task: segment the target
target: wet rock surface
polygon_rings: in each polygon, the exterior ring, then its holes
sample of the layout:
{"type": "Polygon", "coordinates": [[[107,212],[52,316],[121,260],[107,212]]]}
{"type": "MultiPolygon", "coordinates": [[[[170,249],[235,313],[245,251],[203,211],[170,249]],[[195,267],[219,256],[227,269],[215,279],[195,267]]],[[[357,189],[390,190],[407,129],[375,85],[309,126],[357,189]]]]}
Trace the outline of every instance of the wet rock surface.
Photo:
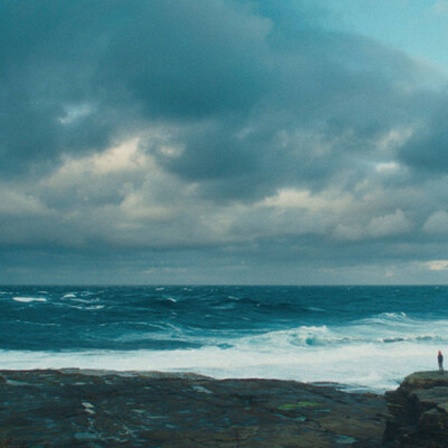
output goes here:
{"type": "Polygon", "coordinates": [[[385,396],[391,416],[388,418],[384,441],[384,445],[388,447],[433,448],[448,448],[448,373],[432,372],[417,372],[407,377],[396,391],[387,392],[385,396]]]}
{"type": "Polygon", "coordinates": [[[324,447],[381,447],[386,420],[386,405],[383,396],[342,392],[329,385],[319,386],[286,381],[252,379],[218,380],[195,375],[130,372],[126,373],[66,370],[21,371],[0,371],[0,447],[93,447],[197,448],[230,447],[234,448],[253,447],[315,448],[324,447]]]}

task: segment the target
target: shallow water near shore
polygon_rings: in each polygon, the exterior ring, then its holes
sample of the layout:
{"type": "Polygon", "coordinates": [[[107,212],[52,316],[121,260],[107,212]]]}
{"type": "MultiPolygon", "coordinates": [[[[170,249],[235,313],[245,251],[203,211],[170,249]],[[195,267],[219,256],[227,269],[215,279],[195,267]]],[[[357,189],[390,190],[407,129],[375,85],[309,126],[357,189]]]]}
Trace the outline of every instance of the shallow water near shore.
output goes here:
{"type": "Polygon", "coordinates": [[[337,382],[349,389],[364,390],[379,392],[395,388],[409,372],[435,369],[437,351],[448,347],[448,308],[448,287],[436,286],[414,287],[282,287],[197,286],[193,287],[32,287],[0,287],[0,356],[2,369],[14,370],[74,367],[91,369],[193,372],[219,378],[264,378],[287,379],[309,382],[337,382]]]}

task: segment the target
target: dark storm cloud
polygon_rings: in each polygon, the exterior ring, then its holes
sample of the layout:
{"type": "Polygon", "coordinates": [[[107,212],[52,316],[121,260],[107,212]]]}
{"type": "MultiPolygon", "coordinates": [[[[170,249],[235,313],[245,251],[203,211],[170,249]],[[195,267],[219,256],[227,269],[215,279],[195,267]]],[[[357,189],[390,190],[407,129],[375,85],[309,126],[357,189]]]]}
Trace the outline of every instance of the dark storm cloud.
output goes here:
{"type": "MultiPolygon", "coordinates": [[[[108,255],[128,254],[110,270],[113,281],[178,278],[207,282],[207,269],[216,262],[215,282],[227,265],[229,278],[258,282],[257,262],[265,279],[294,279],[295,264],[303,265],[302,280],[338,265],[355,266],[392,259],[404,263],[419,254],[430,259],[431,245],[447,221],[444,160],[447,135],[444,125],[446,81],[406,54],[359,35],[339,30],[331,14],[311,0],[25,0],[0,1],[0,225],[0,239],[12,275],[25,276],[19,266],[35,253],[29,272],[53,263],[58,256],[73,260],[82,281],[89,277],[95,250],[108,255]],[[156,265],[163,253],[167,265],[156,265]],[[312,274],[318,264],[322,271],[312,274]],[[115,278],[116,271],[127,272],[115,278]]],[[[69,276],[70,262],[60,275],[69,276]]]]}
{"type": "Polygon", "coordinates": [[[64,125],[64,120],[70,107],[78,107],[85,102],[96,101],[92,86],[89,82],[97,52],[96,28],[99,11],[97,6],[89,2],[32,1],[26,2],[4,1],[0,7],[0,42],[2,66],[0,70],[2,109],[0,120],[1,131],[0,144],[4,174],[26,170],[30,164],[37,162],[44,166],[55,161],[61,152],[69,150],[91,150],[105,147],[114,126],[106,117],[102,118],[99,112],[90,116],[88,120],[81,117],[64,125]]]}
{"type": "Polygon", "coordinates": [[[142,106],[142,111],[150,117],[169,117],[189,119],[244,109],[253,105],[254,99],[258,98],[263,90],[265,72],[264,59],[267,49],[265,39],[270,30],[270,20],[255,15],[237,2],[199,2],[191,0],[177,1],[176,0],[141,2],[141,10],[129,16],[111,39],[103,60],[105,71],[101,74],[107,82],[123,88],[131,101],[136,102],[142,106]]]}
{"type": "Polygon", "coordinates": [[[36,161],[52,161],[62,151],[101,150],[115,137],[148,119],[185,120],[239,110],[243,111],[253,106],[264,90],[267,71],[263,66],[267,49],[265,39],[270,29],[270,20],[256,15],[249,6],[233,1],[214,1],[210,2],[158,0],[122,2],[118,1],[30,1],[24,2],[6,1],[1,4],[0,27],[2,69],[0,73],[3,110],[0,124],[2,131],[1,149],[3,169],[10,171],[36,161]]]}
{"type": "Polygon", "coordinates": [[[313,30],[295,34],[289,42],[290,46],[277,53],[268,53],[270,71],[277,75],[269,77],[269,89],[256,99],[249,113],[235,113],[231,119],[225,117],[188,128],[180,138],[186,147],[181,156],[174,159],[160,159],[160,163],[181,177],[203,183],[205,194],[236,198],[260,198],[274,193],[280,187],[325,188],[343,175],[351,186],[365,176],[362,168],[354,170],[357,158],[367,158],[378,150],[379,141],[394,129],[418,125],[421,116],[420,107],[425,106],[427,111],[437,99],[436,94],[426,89],[422,82],[424,75],[417,65],[404,55],[364,39],[341,34],[313,30]],[[345,177],[349,169],[353,172],[353,179],[345,177]]]}
{"type": "Polygon", "coordinates": [[[431,111],[420,124],[412,138],[409,140],[408,144],[402,147],[399,153],[400,160],[414,170],[425,176],[442,175],[448,173],[448,131],[446,123],[446,119],[448,110],[448,98],[444,94],[438,101],[438,106],[435,111],[431,111]]]}
{"type": "Polygon", "coordinates": [[[8,0],[1,5],[0,31],[2,66],[0,74],[3,110],[0,117],[2,168],[5,172],[22,171],[37,161],[45,166],[56,161],[61,153],[103,150],[111,143],[155,120],[182,124],[186,130],[183,156],[164,165],[178,175],[201,182],[213,180],[217,194],[234,196],[224,180],[232,182],[243,172],[250,177],[244,190],[253,195],[260,184],[268,188],[332,176],[344,159],[340,154],[351,148],[356,151],[368,150],[378,136],[404,121],[412,122],[416,117],[403,111],[415,108],[415,91],[418,87],[418,70],[407,58],[367,40],[330,31],[324,27],[308,2],[248,2],[216,0],[210,2],[162,0],[121,2],[100,0],[71,2],[51,0],[19,2],[8,0]],[[319,160],[311,154],[317,142],[302,136],[312,132],[321,142],[332,149],[319,160]]]}

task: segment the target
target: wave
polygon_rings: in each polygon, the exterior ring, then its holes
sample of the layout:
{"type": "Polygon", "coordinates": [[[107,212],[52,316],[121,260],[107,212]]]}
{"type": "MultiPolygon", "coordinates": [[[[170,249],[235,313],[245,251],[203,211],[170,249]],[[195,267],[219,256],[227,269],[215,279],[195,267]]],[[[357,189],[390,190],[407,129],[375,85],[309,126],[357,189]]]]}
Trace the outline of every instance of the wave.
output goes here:
{"type": "Polygon", "coordinates": [[[105,308],[105,305],[97,305],[85,306],[69,305],[70,308],[77,309],[83,311],[96,310],[100,310],[105,308]]]}
{"type": "Polygon", "coordinates": [[[57,368],[70,367],[115,370],[154,370],[170,372],[192,372],[219,378],[271,378],[312,382],[328,381],[341,383],[346,388],[358,389],[362,388],[377,392],[394,389],[405,376],[413,371],[436,369],[436,352],[448,344],[448,337],[444,337],[447,320],[429,321],[412,319],[399,313],[395,315],[382,315],[374,316],[381,324],[374,325],[367,319],[356,320],[349,325],[303,325],[284,330],[268,331],[243,335],[220,331],[208,332],[187,331],[184,327],[143,321],[122,321],[123,327],[117,321],[114,326],[104,322],[95,335],[116,342],[119,349],[99,348],[37,351],[1,350],[2,368],[13,369],[57,368]],[[392,324],[398,319],[406,324],[402,326],[392,324]],[[127,328],[128,332],[121,332],[121,328],[127,328]]]}
{"type": "Polygon", "coordinates": [[[427,370],[437,367],[436,356],[438,350],[448,346],[448,314],[443,307],[448,291],[429,304],[421,299],[421,290],[412,290],[414,294],[409,300],[409,290],[403,290],[399,298],[390,291],[381,289],[370,290],[356,289],[350,292],[340,289],[228,288],[148,288],[25,288],[12,288],[0,296],[1,333],[0,340],[2,368],[38,368],[61,367],[99,368],[123,370],[189,371],[217,377],[264,377],[305,381],[336,381],[373,388],[390,387],[394,381],[415,370],[427,370]]]}
{"type": "Polygon", "coordinates": [[[413,323],[414,319],[410,318],[405,312],[386,312],[375,315],[371,317],[365,318],[359,321],[367,325],[385,325],[401,323],[413,323]]]}
{"type": "Polygon", "coordinates": [[[11,299],[17,302],[23,303],[42,302],[47,302],[47,300],[46,298],[38,297],[14,297],[11,299]]]}
{"type": "Polygon", "coordinates": [[[77,297],[75,293],[68,293],[64,295],[60,298],[63,300],[65,299],[69,299],[76,298],[77,297]]]}
{"type": "Polygon", "coordinates": [[[259,335],[253,335],[237,339],[234,343],[240,347],[245,346],[264,346],[272,348],[283,349],[288,347],[297,348],[352,346],[367,344],[375,345],[379,344],[422,343],[447,344],[448,340],[443,332],[431,330],[423,326],[404,333],[398,329],[380,332],[374,328],[367,326],[342,327],[330,328],[326,326],[303,326],[292,329],[269,332],[259,335]]]}
{"type": "Polygon", "coordinates": [[[434,347],[425,345],[405,344],[391,347],[364,344],[357,346],[321,347],[305,350],[290,347],[282,349],[266,346],[250,347],[246,346],[218,347],[179,348],[163,351],[149,349],[131,350],[96,350],[45,352],[41,351],[0,351],[3,368],[7,369],[78,368],[91,369],[148,371],[153,370],[168,372],[190,372],[206,375],[220,379],[229,378],[270,378],[311,382],[336,382],[349,388],[358,389],[362,388],[377,392],[395,388],[406,375],[417,370],[428,370],[436,367],[434,347]]]}

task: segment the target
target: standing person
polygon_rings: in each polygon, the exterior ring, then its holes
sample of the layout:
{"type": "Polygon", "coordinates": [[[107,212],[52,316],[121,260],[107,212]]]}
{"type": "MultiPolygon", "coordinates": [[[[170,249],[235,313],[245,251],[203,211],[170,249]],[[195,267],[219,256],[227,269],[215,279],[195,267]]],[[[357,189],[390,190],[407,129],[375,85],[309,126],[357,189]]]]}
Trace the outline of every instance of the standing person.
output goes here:
{"type": "Polygon", "coordinates": [[[444,370],[443,367],[443,355],[441,351],[439,349],[437,359],[438,360],[439,372],[442,372],[442,374],[444,370]]]}

